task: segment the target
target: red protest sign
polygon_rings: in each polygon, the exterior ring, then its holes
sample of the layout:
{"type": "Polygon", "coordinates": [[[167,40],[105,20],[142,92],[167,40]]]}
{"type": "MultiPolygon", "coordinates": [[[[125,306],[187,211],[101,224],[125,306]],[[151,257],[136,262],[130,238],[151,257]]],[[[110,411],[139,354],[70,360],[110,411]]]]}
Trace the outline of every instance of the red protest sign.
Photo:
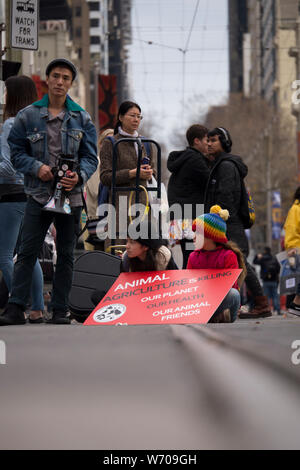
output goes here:
{"type": "Polygon", "coordinates": [[[239,276],[241,269],[228,270],[224,269],[198,269],[196,270],[183,270],[129,273],[122,273],[102,300],[86,320],[84,325],[143,324],[175,324],[198,323],[203,324],[207,323],[230,289],[239,276]]]}

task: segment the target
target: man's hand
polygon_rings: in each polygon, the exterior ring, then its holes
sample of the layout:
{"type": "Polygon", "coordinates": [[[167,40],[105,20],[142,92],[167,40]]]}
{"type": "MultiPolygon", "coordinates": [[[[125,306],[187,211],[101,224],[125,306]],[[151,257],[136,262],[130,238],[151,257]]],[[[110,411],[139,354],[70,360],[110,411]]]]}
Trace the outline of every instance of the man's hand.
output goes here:
{"type": "Polygon", "coordinates": [[[297,248],[292,248],[287,251],[287,256],[290,257],[291,257],[297,254],[298,251],[297,248]]]}
{"type": "Polygon", "coordinates": [[[49,181],[53,179],[54,177],[50,167],[47,165],[43,164],[40,168],[38,172],[38,178],[39,178],[43,181],[49,181]]]}
{"type": "Polygon", "coordinates": [[[64,188],[65,191],[70,191],[75,187],[79,180],[79,178],[77,172],[73,172],[69,171],[67,172],[67,176],[60,179],[60,182],[64,188]]]}

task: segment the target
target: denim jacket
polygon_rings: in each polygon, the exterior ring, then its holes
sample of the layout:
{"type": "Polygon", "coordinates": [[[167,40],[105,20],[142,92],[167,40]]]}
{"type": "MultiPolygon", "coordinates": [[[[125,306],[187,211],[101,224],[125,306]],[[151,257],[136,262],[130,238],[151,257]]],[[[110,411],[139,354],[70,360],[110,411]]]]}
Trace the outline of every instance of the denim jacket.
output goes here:
{"type": "Polygon", "coordinates": [[[11,155],[9,146],[7,140],[11,129],[15,119],[14,116],[10,118],[6,119],[3,125],[0,140],[1,145],[0,160],[0,184],[15,184],[23,186],[24,181],[24,177],[22,173],[16,171],[13,166],[11,162],[11,155]]]}
{"type": "MultiPolygon", "coordinates": [[[[49,98],[46,94],[42,99],[25,108],[18,113],[9,135],[8,141],[11,151],[11,160],[16,170],[24,174],[24,182],[25,192],[32,196],[43,196],[52,183],[43,181],[37,176],[40,168],[43,164],[49,165],[49,156],[47,142],[47,125],[49,98]]],[[[78,171],[85,183],[96,170],[98,165],[97,152],[97,143],[96,130],[88,113],[67,96],[65,104],[66,110],[61,130],[62,153],[68,155],[73,155],[73,158],[78,161],[79,165],[78,171]]],[[[77,184],[71,193],[78,193],[82,188],[77,184]]]]}

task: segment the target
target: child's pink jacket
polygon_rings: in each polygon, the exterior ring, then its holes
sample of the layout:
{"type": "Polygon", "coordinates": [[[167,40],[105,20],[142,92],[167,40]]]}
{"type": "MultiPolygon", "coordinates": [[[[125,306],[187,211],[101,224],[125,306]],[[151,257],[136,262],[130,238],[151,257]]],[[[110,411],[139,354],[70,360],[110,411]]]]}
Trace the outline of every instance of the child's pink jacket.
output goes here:
{"type": "MultiPolygon", "coordinates": [[[[239,269],[238,259],[235,253],[231,249],[226,249],[222,246],[218,246],[215,250],[211,251],[206,251],[202,249],[193,251],[190,255],[188,260],[187,269],[239,269]]],[[[233,286],[235,289],[239,289],[236,281],[233,286]]]]}

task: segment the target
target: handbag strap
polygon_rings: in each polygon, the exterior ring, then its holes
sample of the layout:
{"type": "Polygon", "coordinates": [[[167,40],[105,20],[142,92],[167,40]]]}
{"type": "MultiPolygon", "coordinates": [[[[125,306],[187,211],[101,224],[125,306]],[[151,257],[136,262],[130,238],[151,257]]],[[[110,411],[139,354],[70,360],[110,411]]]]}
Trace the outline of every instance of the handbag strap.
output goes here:
{"type": "Polygon", "coordinates": [[[82,186],[81,189],[81,195],[83,204],[83,208],[86,214],[86,221],[84,226],[79,233],[77,237],[79,239],[80,237],[85,231],[87,229],[89,220],[88,219],[88,211],[86,202],[84,196],[82,186]]]}

